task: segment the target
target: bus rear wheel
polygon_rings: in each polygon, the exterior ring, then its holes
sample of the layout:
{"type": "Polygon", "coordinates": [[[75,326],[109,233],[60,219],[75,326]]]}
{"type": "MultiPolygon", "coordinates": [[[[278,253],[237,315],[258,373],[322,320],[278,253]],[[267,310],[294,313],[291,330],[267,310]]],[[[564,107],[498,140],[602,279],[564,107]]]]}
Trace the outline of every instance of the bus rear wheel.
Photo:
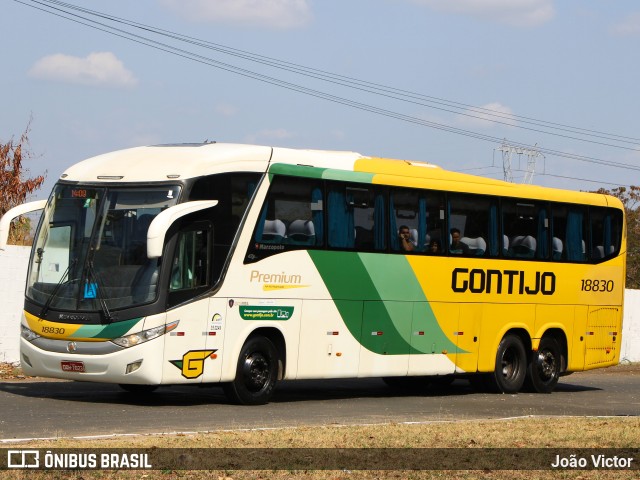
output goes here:
{"type": "Polygon", "coordinates": [[[514,334],[507,334],[500,342],[496,356],[496,363],[494,372],[489,376],[492,389],[500,393],[517,393],[522,387],[525,380],[527,365],[527,358],[525,348],[523,342],[519,336],[514,334]]]}
{"type": "Polygon", "coordinates": [[[553,338],[549,337],[542,337],[538,350],[532,353],[531,359],[528,366],[525,385],[528,390],[540,393],[551,393],[555,388],[558,382],[560,372],[561,356],[560,348],[557,341],[553,338]]]}
{"type": "Polygon", "coordinates": [[[258,336],[248,339],[242,349],[238,361],[235,379],[223,385],[226,396],[234,403],[245,405],[260,405],[268,403],[272,395],[277,382],[278,372],[278,353],[272,342],[267,337],[258,336]]]}

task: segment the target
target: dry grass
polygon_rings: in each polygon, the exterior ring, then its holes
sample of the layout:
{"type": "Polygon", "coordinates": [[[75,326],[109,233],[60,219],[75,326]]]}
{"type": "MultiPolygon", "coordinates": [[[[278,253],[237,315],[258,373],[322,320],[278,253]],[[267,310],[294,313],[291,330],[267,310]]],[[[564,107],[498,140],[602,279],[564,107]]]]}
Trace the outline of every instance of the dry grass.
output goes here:
{"type": "MultiPolygon", "coordinates": [[[[248,431],[225,431],[214,433],[187,435],[122,437],[97,440],[80,440],[62,439],[30,444],[10,444],[11,448],[98,448],[211,448],[211,456],[216,454],[215,448],[413,448],[417,447],[446,448],[592,448],[638,448],[640,444],[640,419],[635,417],[621,418],[536,418],[530,417],[515,420],[446,422],[422,424],[398,424],[340,427],[336,426],[291,428],[248,431]]],[[[180,479],[285,479],[294,478],[323,479],[422,478],[497,479],[568,478],[581,479],[638,479],[638,471],[448,471],[293,471],[281,470],[247,471],[242,470],[213,472],[172,470],[168,471],[137,471],[29,472],[28,477],[37,479],[60,478],[92,479],[111,478],[127,479],[159,477],[167,480],[180,479]]],[[[0,478],[28,478],[24,472],[2,472],[0,478]]]]}

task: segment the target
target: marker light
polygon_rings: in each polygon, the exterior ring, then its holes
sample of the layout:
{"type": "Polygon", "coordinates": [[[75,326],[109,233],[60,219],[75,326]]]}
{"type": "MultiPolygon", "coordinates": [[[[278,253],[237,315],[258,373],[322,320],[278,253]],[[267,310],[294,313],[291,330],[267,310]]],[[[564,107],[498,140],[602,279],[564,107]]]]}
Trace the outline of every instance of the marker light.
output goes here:
{"type": "Polygon", "coordinates": [[[128,348],[137,345],[141,344],[161,336],[171,331],[177,327],[180,320],[164,325],[121,337],[110,340],[114,343],[124,348],[128,348]]]}
{"type": "Polygon", "coordinates": [[[143,362],[143,360],[138,360],[138,361],[131,363],[126,366],[126,369],[125,374],[129,374],[134,372],[140,368],[143,362]]]}

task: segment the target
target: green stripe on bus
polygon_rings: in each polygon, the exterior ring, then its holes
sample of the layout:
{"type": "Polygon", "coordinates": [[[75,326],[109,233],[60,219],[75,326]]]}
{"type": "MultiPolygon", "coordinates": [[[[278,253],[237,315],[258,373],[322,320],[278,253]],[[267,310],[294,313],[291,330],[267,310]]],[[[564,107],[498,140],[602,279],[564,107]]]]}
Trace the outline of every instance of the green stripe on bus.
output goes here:
{"type": "Polygon", "coordinates": [[[112,339],[120,337],[124,335],[140,321],[144,317],[140,317],[129,320],[105,325],[84,325],[77,330],[71,337],[84,338],[91,338],[112,339]]]}
{"type": "Polygon", "coordinates": [[[450,341],[442,330],[405,256],[346,252],[309,251],[310,256],[330,293],[338,310],[351,334],[366,348],[375,353],[386,355],[394,355],[414,353],[453,353],[459,351],[454,343],[450,341]],[[425,332],[421,335],[416,335],[417,330],[425,332]]]}
{"type": "Polygon", "coordinates": [[[269,175],[284,175],[330,180],[335,180],[351,182],[366,183],[372,183],[374,174],[370,173],[349,171],[325,168],[318,168],[309,166],[275,163],[270,166],[269,171],[269,175]]]}
{"type": "Polygon", "coordinates": [[[280,163],[273,163],[269,169],[269,174],[281,175],[296,176],[310,178],[322,178],[325,168],[319,168],[308,166],[284,164],[280,163]]]}
{"type": "Polygon", "coordinates": [[[370,184],[373,182],[373,178],[375,174],[363,172],[357,172],[347,171],[332,169],[327,169],[323,174],[322,178],[326,180],[336,180],[350,182],[366,183],[370,184]]]}

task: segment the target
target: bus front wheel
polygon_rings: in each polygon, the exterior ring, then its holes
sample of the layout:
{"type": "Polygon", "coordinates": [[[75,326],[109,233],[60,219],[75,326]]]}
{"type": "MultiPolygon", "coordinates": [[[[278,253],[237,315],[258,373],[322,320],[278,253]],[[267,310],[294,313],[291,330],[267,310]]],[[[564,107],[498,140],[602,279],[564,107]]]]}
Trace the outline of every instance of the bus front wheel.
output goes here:
{"type": "Polygon", "coordinates": [[[272,395],[277,382],[278,370],[278,353],[272,342],[267,337],[258,336],[248,339],[242,349],[238,361],[235,379],[231,382],[224,384],[223,387],[226,395],[232,402],[244,405],[259,405],[268,403],[272,395]]]}
{"type": "Polygon", "coordinates": [[[527,358],[524,345],[520,337],[514,334],[507,334],[500,342],[496,356],[496,364],[494,372],[490,377],[493,389],[501,393],[517,393],[522,387],[525,380],[527,364],[527,358]]]}
{"type": "Polygon", "coordinates": [[[560,371],[561,357],[560,348],[557,341],[553,338],[549,337],[543,337],[540,342],[539,348],[536,352],[532,352],[532,356],[528,366],[527,372],[526,385],[527,389],[539,393],[551,393],[555,388],[558,382],[560,371]]]}

